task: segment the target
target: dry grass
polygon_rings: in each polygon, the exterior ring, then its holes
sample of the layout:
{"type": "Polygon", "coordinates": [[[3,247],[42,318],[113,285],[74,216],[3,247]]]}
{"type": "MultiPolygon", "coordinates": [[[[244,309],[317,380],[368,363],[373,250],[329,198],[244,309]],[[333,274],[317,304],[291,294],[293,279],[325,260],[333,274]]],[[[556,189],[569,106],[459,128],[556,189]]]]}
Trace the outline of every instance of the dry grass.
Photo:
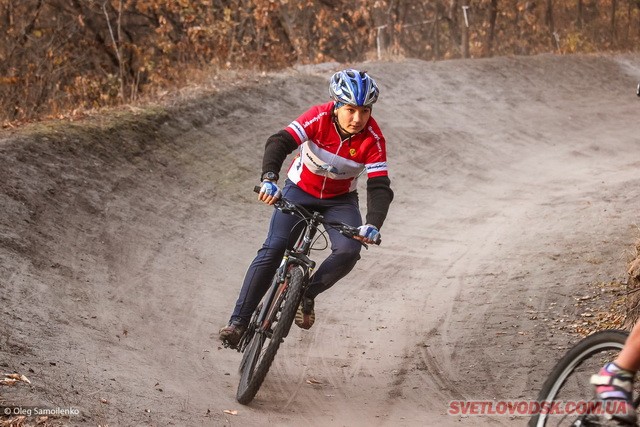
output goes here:
{"type": "Polygon", "coordinates": [[[640,317],[640,240],[637,241],[635,248],[635,255],[633,260],[629,264],[627,272],[628,276],[627,291],[625,302],[626,316],[625,327],[630,328],[637,322],[640,317]]]}

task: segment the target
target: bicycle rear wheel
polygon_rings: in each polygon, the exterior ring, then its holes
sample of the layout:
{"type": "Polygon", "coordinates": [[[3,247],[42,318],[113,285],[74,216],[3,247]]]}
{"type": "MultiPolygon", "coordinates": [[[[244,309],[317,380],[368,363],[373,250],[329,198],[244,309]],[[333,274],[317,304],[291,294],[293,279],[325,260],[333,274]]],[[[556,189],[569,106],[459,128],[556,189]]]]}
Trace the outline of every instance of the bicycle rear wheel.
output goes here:
{"type": "Polygon", "coordinates": [[[283,287],[279,290],[280,294],[276,295],[272,302],[276,305],[270,329],[272,333],[260,327],[256,329],[245,351],[241,364],[240,371],[241,375],[236,397],[238,402],[245,405],[251,402],[257,393],[264,380],[273,361],[280,344],[287,335],[293,322],[296,312],[302,296],[304,275],[302,269],[297,266],[291,266],[283,287]]]}
{"type": "Polygon", "coordinates": [[[615,330],[608,330],[595,333],[581,340],[560,359],[543,385],[537,399],[538,404],[550,411],[543,410],[538,414],[534,415],[529,422],[529,427],[564,426],[580,425],[585,426],[603,424],[589,424],[589,416],[584,417],[589,408],[588,404],[594,400],[594,387],[589,383],[591,375],[596,374],[605,363],[613,361],[623,347],[628,335],[627,331],[615,330]],[[577,420],[580,424],[575,424],[577,420]]]}

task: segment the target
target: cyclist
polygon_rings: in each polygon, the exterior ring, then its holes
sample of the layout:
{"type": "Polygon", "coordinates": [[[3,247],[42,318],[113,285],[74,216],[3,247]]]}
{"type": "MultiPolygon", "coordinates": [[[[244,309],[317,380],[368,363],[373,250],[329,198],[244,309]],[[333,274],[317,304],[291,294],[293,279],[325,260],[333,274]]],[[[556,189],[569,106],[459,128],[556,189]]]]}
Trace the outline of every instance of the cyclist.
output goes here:
{"type": "Polygon", "coordinates": [[[623,423],[635,426],[637,421],[637,415],[632,403],[632,397],[635,373],[640,369],[640,320],[634,326],[623,348],[615,360],[606,364],[599,373],[591,377],[591,383],[595,386],[596,398],[599,400],[608,401],[612,400],[619,401],[620,405],[614,405],[616,411],[609,415],[613,418],[623,423]],[[619,410],[620,406],[624,408],[624,412],[619,410]]]}
{"type": "MultiPolygon", "coordinates": [[[[359,240],[365,243],[375,243],[393,197],[387,168],[385,138],[371,114],[373,104],[378,100],[379,90],[373,78],[365,71],[347,69],[334,73],[330,80],[329,91],[332,101],[312,107],[282,130],[267,139],[262,164],[261,187],[258,197],[260,201],[272,205],[282,196],[309,209],[318,210],[328,221],[345,223],[359,227],[359,240]],[[366,223],[362,224],[357,191],[357,179],[365,170],[367,174],[367,206],[366,223]],[[283,189],[278,186],[279,172],[286,157],[298,147],[299,151],[288,170],[283,189]]],[[[272,216],[267,237],[247,271],[234,309],[228,324],[219,331],[219,338],[233,346],[238,343],[255,309],[268,289],[286,248],[293,246],[300,232],[298,216],[285,214],[276,209],[272,216]]],[[[328,289],[351,271],[360,257],[361,243],[329,229],[328,233],[331,243],[331,253],[317,269],[296,313],[295,324],[304,329],[308,329],[315,323],[314,300],[317,295],[328,289]]]]}

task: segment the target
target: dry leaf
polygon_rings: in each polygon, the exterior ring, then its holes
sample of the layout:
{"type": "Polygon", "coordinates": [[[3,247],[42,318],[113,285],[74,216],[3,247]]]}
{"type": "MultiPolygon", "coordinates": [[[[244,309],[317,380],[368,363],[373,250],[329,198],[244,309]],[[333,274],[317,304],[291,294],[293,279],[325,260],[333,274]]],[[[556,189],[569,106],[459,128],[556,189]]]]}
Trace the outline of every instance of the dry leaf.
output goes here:
{"type": "Polygon", "coordinates": [[[231,415],[237,415],[238,411],[236,410],[223,410],[223,413],[231,415]]]}
{"type": "Polygon", "coordinates": [[[306,381],[309,384],[321,384],[323,383],[313,378],[311,378],[306,381]]]}
{"type": "Polygon", "coordinates": [[[31,381],[25,376],[21,374],[15,373],[11,373],[13,374],[5,374],[5,378],[1,380],[0,379],[0,384],[13,385],[18,381],[21,381],[31,385],[31,381]]]}

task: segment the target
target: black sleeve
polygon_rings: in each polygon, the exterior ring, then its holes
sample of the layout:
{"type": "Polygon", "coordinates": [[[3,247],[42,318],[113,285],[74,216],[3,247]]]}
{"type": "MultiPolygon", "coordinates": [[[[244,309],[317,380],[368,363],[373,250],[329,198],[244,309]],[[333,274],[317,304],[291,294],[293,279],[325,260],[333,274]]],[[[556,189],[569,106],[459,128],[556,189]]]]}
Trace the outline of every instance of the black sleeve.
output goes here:
{"type": "Polygon", "coordinates": [[[277,133],[269,137],[265,145],[265,150],[262,163],[262,172],[261,176],[266,172],[271,171],[279,174],[281,168],[284,161],[289,154],[299,147],[293,137],[285,130],[282,130],[277,133]]]}
{"type": "Polygon", "coordinates": [[[387,176],[368,178],[367,185],[367,206],[366,223],[376,226],[379,230],[381,228],[387,215],[389,208],[394,196],[394,194],[390,186],[390,180],[387,176]]]}

